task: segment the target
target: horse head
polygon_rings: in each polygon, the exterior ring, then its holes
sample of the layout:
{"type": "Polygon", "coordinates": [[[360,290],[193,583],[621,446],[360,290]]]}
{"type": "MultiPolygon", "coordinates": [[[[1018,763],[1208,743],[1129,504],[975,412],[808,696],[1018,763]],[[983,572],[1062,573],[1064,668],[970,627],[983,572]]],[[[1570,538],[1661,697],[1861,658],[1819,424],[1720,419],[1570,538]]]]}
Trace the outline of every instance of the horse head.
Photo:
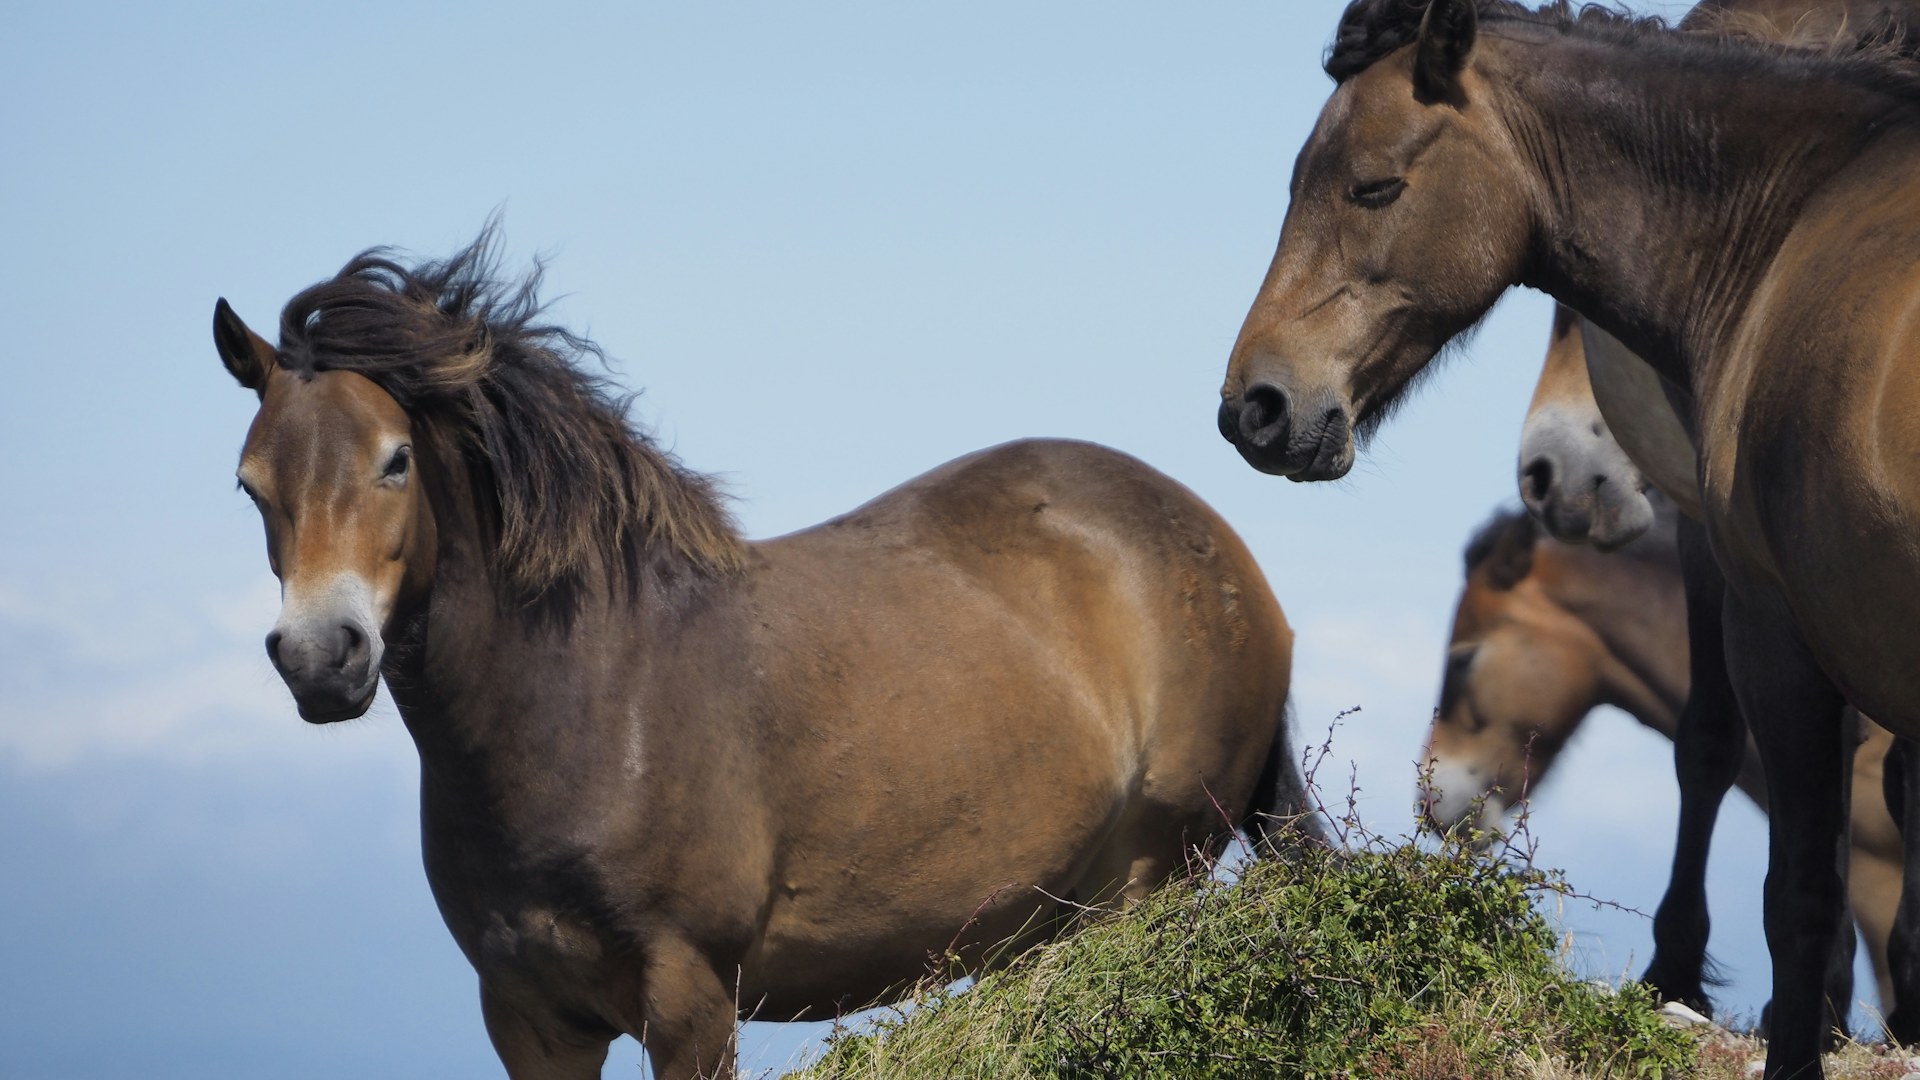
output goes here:
{"type": "Polygon", "coordinates": [[[1477,14],[1473,0],[1434,0],[1423,9],[1400,0],[1359,0],[1346,11],[1326,67],[1339,84],[1295,163],[1279,248],[1233,348],[1218,414],[1219,429],[1252,466],[1298,480],[1337,479],[1353,464],[1355,434],[1371,431],[1400,393],[1448,341],[1475,323],[1522,270],[1533,235],[1532,193],[1516,160],[1513,137],[1491,108],[1472,108],[1491,92],[1473,65],[1477,14]]]}
{"type": "Polygon", "coordinates": [[[269,564],[282,586],[282,611],[265,642],[268,654],[308,722],[325,723],[363,716],[377,691],[384,650],[399,613],[425,589],[435,558],[434,519],[418,479],[414,428],[404,408],[372,380],[353,371],[300,371],[283,364],[276,349],[248,327],[223,299],[215,306],[214,335],[223,363],[241,385],[256,392],[261,403],[245,441],[238,472],[239,487],[254,501],[265,526],[269,564]]]}

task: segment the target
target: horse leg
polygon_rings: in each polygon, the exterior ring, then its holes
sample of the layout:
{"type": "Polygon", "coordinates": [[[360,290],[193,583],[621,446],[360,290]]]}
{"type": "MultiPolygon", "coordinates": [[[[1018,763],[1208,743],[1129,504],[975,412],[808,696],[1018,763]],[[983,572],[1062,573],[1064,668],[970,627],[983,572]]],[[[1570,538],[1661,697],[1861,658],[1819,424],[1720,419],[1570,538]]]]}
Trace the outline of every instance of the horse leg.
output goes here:
{"type": "Polygon", "coordinates": [[[1722,623],[1725,580],[1707,547],[1703,527],[1684,517],[1678,527],[1688,621],[1691,688],[1674,736],[1675,768],[1680,790],[1678,830],[1669,884],[1655,915],[1653,929],[1655,952],[1641,980],[1665,1000],[1678,1001],[1709,1017],[1712,1009],[1704,988],[1710,921],[1705,889],[1709,849],[1719,810],[1746,757],[1746,728],[1728,674],[1722,623]]]}
{"type": "Polygon", "coordinates": [[[732,1080],[735,1075],[737,1012],[734,986],[724,980],[706,955],[687,943],[666,939],[650,942],[646,974],[645,1027],[641,1037],[657,1080],[732,1080]]]}
{"type": "Polygon", "coordinates": [[[1895,737],[1887,754],[1883,776],[1883,787],[1888,808],[1901,833],[1904,856],[1900,897],[1887,947],[1887,958],[1893,998],[1885,1004],[1887,1036],[1906,1046],[1920,1041],[1920,937],[1920,865],[1920,745],[1904,737],[1895,737]]]}
{"type": "Polygon", "coordinates": [[[1851,794],[1853,783],[1853,766],[1862,738],[1860,714],[1849,706],[1842,706],[1840,718],[1844,758],[1843,801],[1844,825],[1836,869],[1843,886],[1842,898],[1832,947],[1829,953],[1825,982],[1830,1037],[1825,1049],[1834,1049],[1849,1033],[1849,1019],[1853,1002],[1854,968],[1858,952],[1858,931],[1851,911],[1846,902],[1845,883],[1849,882],[1852,855],[1851,834],[1851,794]]]}
{"type": "Polygon", "coordinates": [[[1851,758],[1855,745],[1841,722],[1844,700],[1812,658],[1778,597],[1748,598],[1731,589],[1725,594],[1724,621],[1727,663],[1740,706],[1755,735],[1768,776],[1769,865],[1765,886],[1764,922],[1774,972],[1765,1080],[1803,1080],[1823,1076],[1819,1057],[1833,1027],[1826,978],[1842,922],[1846,919],[1844,882],[1851,758]]]}
{"type": "Polygon", "coordinates": [[[1891,1014],[1901,999],[1894,991],[1888,957],[1891,937],[1901,893],[1902,868],[1898,859],[1888,859],[1873,851],[1864,851],[1856,844],[1850,856],[1848,879],[1849,906],[1853,913],[1859,935],[1872,964],[1880,1007],[1890,1026],[1891,1014]]]}
{"type": "Polygon", "coordinates": [[[481,994],[484,1023],[497,1054],[511,1080],[598,1080],[612,1038],[581,1031],[559,1022],[538,1023],[482,984],[481,994]]]}

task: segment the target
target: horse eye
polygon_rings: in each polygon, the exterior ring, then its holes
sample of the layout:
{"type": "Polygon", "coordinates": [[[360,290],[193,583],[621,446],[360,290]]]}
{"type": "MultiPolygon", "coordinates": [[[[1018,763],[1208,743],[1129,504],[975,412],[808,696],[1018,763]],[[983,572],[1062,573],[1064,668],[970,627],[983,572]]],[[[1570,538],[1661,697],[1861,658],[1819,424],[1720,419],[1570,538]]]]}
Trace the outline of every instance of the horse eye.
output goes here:
{"type": "Polygon", "coordinates": [[[248,497],[255,505],[260,505],[262,501],[260,496],[256,490],[249,485],[246,481],[236,479],[236,488],[248,497]]]}
{"type": "Polygon", "coordinates": [[[410,446],[403,445],[396,449],[392,457],[387,464],[383,473],[382,479],[404,479],[409,472],[412,454],[410,446]]]}
{"type": "Polygon", "coordinates": [[[1403,178],[1393,177],[1357,183],[1348,191],[1350,201],[1365,208],[1374,209],[1385,207],[1397,199],[1406,186],[1403,178]]]}

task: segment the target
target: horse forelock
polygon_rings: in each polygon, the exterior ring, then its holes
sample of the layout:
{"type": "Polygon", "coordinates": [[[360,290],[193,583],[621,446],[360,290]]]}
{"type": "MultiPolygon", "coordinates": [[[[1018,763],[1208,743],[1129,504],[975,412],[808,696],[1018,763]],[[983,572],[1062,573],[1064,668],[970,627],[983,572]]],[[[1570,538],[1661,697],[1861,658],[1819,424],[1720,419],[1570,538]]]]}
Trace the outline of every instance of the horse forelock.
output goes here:
{"type": "Polygon", "coordinates": [[[1483,566],[1493,565],[1494,572],[1489,575],[1488,582],[1498,591],[1510,589],[1524,577],[1531,562],[1530,554],[1539,533],[1533,518],[1524,510],[1500,509],[1477,530],[1464,550],[1463,557],[1466,574],[1470,577],[1483,566]]]}
{"type": "Polygon", "coordinates": [[[631,424],[626,414],[632,397],[586,364],[606,364],[603,351],[588,339],[542,321],[541,264],[519,279],[500,276],[496,229],[491,223],[474,242],[445,260],[403,265],[386,249],[369,249],[350,260],[338,274],[295,295],[281,315],[279,364],[306,378],[327,370],[359,372],[387,392],[418,422],[444,434],[491,490],[498,531],[494,570],[502,587],[523,601],[587,575],[596,563],[633,582],[649,559],[668,552],[707,572],[724,572],[740,565],[744,548],[710,478],[686,469],[631,424]]]}
{"type": "MultiPolygon", "coordinates": [[[[1762,63],[1767,56],[1802,64],[1831,64],[1835,75],[1849,76],[1882,90],[1920,97],[1920,35],[1890,5],[1859,21],[1844,16],[1827,26],[1805,19],[1781,27],[1763,15],[1723,4],[1698,8],[1676,26],[1660,16],[1639,16],[1602,3],[1573,4],[1560,0],[1533,9],[1512,0],[1475,0],[1476,13],[1487,30],[1510,26],[1545,28],[1570,37],[1642,46],[1655,42],[1669,43],[1684,55],[1700,59],[1748,58],[1762,63]]],[[[1394,52],[1417,41],[1430,0],[1354,0],[1345,11],[1322,63],[1328,75],[1341,84],[1394,52]]]]}

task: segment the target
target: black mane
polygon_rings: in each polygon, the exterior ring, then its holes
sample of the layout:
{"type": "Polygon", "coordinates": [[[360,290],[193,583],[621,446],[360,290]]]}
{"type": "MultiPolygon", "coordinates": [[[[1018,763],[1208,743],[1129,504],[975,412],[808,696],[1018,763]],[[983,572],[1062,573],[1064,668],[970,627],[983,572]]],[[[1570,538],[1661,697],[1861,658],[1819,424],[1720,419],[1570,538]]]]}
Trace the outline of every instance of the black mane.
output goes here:
{"type": "Polygon", "coordinates": [[[327,370],[356,371],[384,389],[417,421],[444,434],[491,493],[498,534],[494,569],[501,584],[515,598],[530,602],[562,583],[577,582],[596,561],[613,577],[634,582],[648,557],[671,552],[705,572],[738,566],[743,547],[708,478],[687,470],[630,425],[626,413],[631,397],[582,362],[604,362],[603,352],[589,340],[541,321],[540,265],[518,280],[499,277],[495,227],[491,223],[474,242],[445,260],[403,266],[384,248],[356,255],[334,277],[305,289],[288,303],[282,315],[278,363],[305,377],[327,370]]]}
{"type": "MultiPolygon", "coordinates": [[[[1562,0],[1533,9],[1511,0],[1474,0],[1481,29],[1497,33],[1503,26],[1537,28],[1584,39],[1606,41],[1639,49],[1662,47],[1677,50],[1678,58],[1718,65],[1757,63],[1765,58],[1848,79],[1903,96],[1920,97],[1920,38],[1888,7],[1859,27],[1825,40],[1798,40],[1759,19],[1724,11],[1707,2],[1676,26],[1657,16],[1639,16],[1597,2],[1575,6],[1562,0]]],[[[1322,63],[1328,75],[1341,84],[1392,53],[1417,41],[1430,0],[1353,0],[1344,13],[1322,63]]]]}

